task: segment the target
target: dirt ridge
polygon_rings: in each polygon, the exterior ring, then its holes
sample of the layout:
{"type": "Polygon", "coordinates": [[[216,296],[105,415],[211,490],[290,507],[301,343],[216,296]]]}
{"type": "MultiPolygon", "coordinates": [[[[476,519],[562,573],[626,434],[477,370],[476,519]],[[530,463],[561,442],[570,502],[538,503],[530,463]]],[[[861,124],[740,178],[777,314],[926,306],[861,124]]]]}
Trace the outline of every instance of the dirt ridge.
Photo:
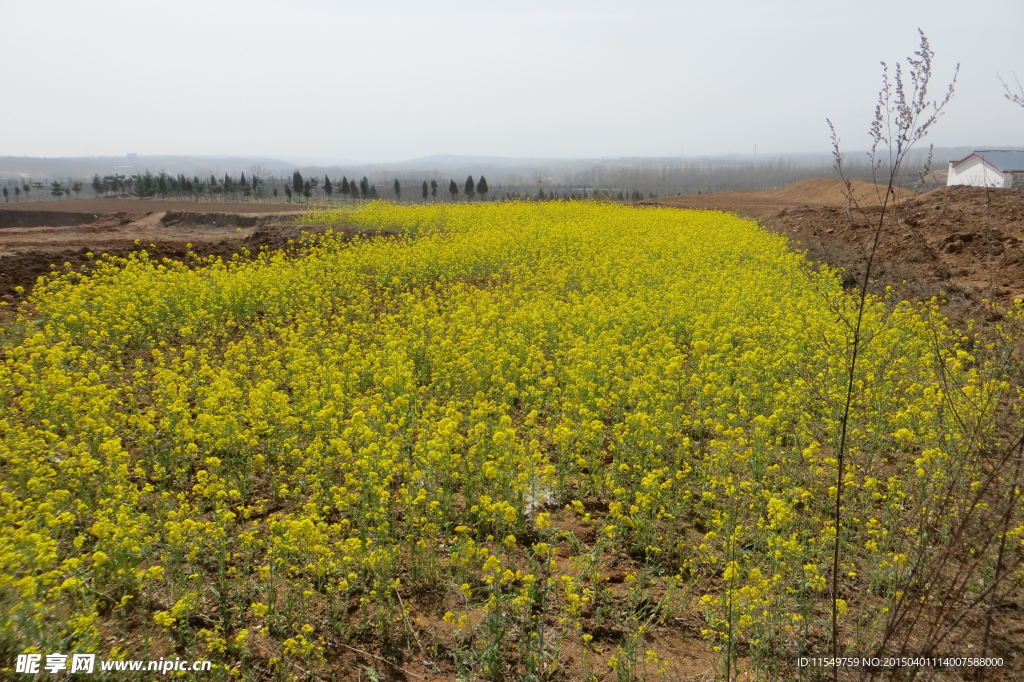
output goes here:
{"type": "Polygon", "coordinates": [[[44,211],[6,210],[0,207],[0,229],[14,227],[26,227],[41,226],[45,227],[58,226],[74,226],[87,224],[95,222],[100,216],[83,212],[55,211],[44,211]]]}
{"type": "MultiPolygon", "coordinates": [[[[67,263],[73,268],[87,267],[97,253],[119,256],[144,248],[160,258],[188,259],[191,254],[228,256],[245,248],[256,250],[261,247],[276,248],[286,246],[289,239],[299,232],[296,223],[302,211],[259,212],[155,210],[175,208],[174,203],[136,201],[129,204],[135,210],[98,213],[76,211],[28,210],[26,202],[14,210],[0,205],[0,297],[12,302],[23,296],[14,287],[30,288],[39,276],[67,263]]],[[[74,204],[68,201],[42,203],[74,204]]]]}

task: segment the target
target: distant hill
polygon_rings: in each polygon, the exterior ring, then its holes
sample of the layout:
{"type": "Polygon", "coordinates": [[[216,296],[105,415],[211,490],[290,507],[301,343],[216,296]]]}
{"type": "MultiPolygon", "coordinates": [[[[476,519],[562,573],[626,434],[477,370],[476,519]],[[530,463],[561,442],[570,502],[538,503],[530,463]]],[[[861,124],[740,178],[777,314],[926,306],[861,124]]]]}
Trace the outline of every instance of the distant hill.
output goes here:
{"type": "Polygon", "coordinates": [[[98,174],[102,176],[116,174],[130,175],[149,171],[154,174],[164,171],[169,174],[202,175],[231,173],[234,177],[241,173],[250,173],[253,168],[260,167],[264,173],[278,175],[290,173],[298,166],[289,162],[276,159],[253,157],[152,155],[129,154],[122,156],[69,157],[44,157],[0,156],[0,178],[24,177],[51,178],[82,178],[98,174]]]}
{"type": "MultiPolygon", "coordinates": [[[[147,172],[202,177],[245,174],[248,179],[256,168],[267,192],[277,190],[283,195],[294,171],[322,183],[325,176],[337,181],[366,177],[382,196],[393,196],[392,185],[398,179],[407,199],[426,181],[437,180],[443,195],[453,178],[460,187],[467,175],[486,177],[495,197],[549,195],[623,195],[664,196],[738,190],[742,191],[778,189],[796,181],[835,176],[834,161],[829,152],[772,154],[730,154],[687,156],[645,156],[602,158],[548,158],[445,154],[435,154],[402,161],[321,161],[319,165],[298,159],[232,156],[140,155],[47,158],[0,156],[0,185],[12,187],[29,179],[47,184],[72,179],[85,182],[84,194],[91,195],[89,179],[95,174],[130,176],[147,172]]],[[[935,148],[926,188],[944,184],[941,173],[950,161],[962,158],[977,148],[1011,148],[992,144],[935,148]]],[[[896,184],[909,188],[920,188],[919,173],[928,148],[915,149],[905,162],[896,184]]],[[[863,150],[844,153],[845,168],[850,178],[876,181],[863,150]]],[[[31,199],[47,198],[48,193],[33,192],[31,199]]],[[[12,201],[25,199],[14,194],[12,201]]],[[[313,186],[314,196],[322,192],[313,186]]]]}

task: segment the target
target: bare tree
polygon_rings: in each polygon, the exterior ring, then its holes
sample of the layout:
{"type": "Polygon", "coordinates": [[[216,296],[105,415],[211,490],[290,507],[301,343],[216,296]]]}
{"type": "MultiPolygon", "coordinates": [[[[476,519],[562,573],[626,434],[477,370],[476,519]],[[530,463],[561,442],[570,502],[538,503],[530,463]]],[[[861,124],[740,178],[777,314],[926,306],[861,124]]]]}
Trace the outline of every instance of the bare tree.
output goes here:
{"type": "MultiPolygon", "coordinates": [[[[833,510],[833,552],[831,572],[831,639],[833,655],[840,657],[839,598],[842,504],[851,410],[858,381],[858,360],[865,343],[863,326],[873,268],[879,244],[895,198],[896,179],[910,150],[925,137],[941,115],[952,96],[959,68],[958,64],[944,95],[935,101],[927,97],[933,73],[932,61],[934,54],[924,32],[919,29],[919,48],[906,61],[906,69],[897,61],[891,77],[889,65],[882,61],[881,84],[869,132],[872,143],[868,153],[879,209],[876,216],[870,216],[856,194],[841,153],[839,135],[832,121],[828,119],[836,168],[844,184],[849,206],[866,222],[875,226],[869,241],[864,271],[858,286],[857,303],[851,316],[840,312],[841,321],[849,331],[845,364],[845,399],[840,416],[840,430],[837,456],[835,496],[833,510]]],[[[832,670],[838,676],[838,666],[832,670]]]]}
{"type": "Polygon", "coordinates": [[[999,77],[999,79],[1004,89],[1004,95],[1007,100],[1024,108],[1024,88],[1018,78],[1014,74],[1014,82],[1015,88],[999,77]]]}

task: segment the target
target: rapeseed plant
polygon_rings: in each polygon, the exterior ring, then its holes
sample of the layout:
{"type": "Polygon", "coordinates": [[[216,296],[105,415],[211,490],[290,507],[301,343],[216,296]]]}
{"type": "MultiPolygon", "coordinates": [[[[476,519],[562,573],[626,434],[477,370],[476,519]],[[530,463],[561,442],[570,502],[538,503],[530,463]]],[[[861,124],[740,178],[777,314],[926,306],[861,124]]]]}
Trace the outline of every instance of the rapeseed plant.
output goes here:
{"type": "MultiPolygon", "coordinates": [[[[628,680],[633,666],[665,667],[643,641],[679,595],[695,593],[707,645],[765,671],[793,658],[826,623],[834,443],[843,386],[843,329],[821,291],[849,305],[835,271],[812,272],[785,240],[733,215],[575,203],[402,206],[374,203],[345,213],[315,213],[308,220],[403,232],[401,239],[344,241],[330,233],[308,239],[298,254],[264,253],[251,260],[210,258],[191,266],[150,257],[102,258],[90,272],[58,274],[37,284],[0,349],[0,515],[0,652],[97,649],[110,629],[135,627],[138,658],[168,645],[193,658],[212,658],[242,676],[321,674],[346,646],[381,654],[400,666],[403,652],[424,651],[471,676],[551,676],[567,647],[582,647],[588,660],[628,680]],[[621,592],[601,574],[618,561],[635,567],[621,592]],[[603,641],[593,624],[630,626],[617,641],[603,641]],[[593,534],[587,541],[561,528],[567,518],[593,534]],[[433,631],[410,617],[418,611],[438,621],[433,631]]],[[[951,331],[932,305],[893,304],[871,297],[863,325],[875,339],[866,346],[845,474],[844,619],[858,619],[864,641],[879,637],[876,604],[903,598],[913,546],[952,534],[957,501],[941,497],[943,481],[975,466],[975,443],[994,437],[992,412],[1011,390],[976,339],[951,331]],[[940,369],[933,360],[936,342],[947,351],[940,369]]]]}

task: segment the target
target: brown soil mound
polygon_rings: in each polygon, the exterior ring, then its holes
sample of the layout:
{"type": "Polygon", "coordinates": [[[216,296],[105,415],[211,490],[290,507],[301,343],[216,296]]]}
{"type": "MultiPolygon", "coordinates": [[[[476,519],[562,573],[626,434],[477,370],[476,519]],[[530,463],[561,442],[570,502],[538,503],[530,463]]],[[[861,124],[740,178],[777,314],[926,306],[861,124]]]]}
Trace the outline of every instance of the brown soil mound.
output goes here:
{"type": "MultiPolygon", "coordinates": [[[[145,247],[155,256],[186,260],[190,253],[202,255],[212,254],[225,256],[247,247],[254,250],[265,243],[271,245],[288,242],[279,236],[282,232],[297,231],[293,226],[297,213],[248,213],[185,211],[139,211],[140,208],[160,208],[158,202],[128,201],[133,212],[94,213],[69,211],[28,210],[29,202],[15,208],[0,207],[0,297],[12,300],[22,297],[13,290],[18,286],[29,289],[39,277],[66,263],[72,268],[87,267],[94,257],[90,254],[124,255],[145,247]],[[273,235],[260,234],[262,228],[273,235]]],[[[61,201],[62,208],[79,202],[61,201]]]]}
{"type": "MultiPolygon", "coordinates": [[[[36,282],[38,277],[66,267],[73,270],[81,270],[90,266],[101,252],[111,256],[125,256],[144,247],[130,243],[111,248],[92,251],[84,247],[78,249],[46,252],[32,251],[12,254],[0,257],[0,300],[13,302],[21,299],[36,282]],[[26,290],[20,294],[14,291],[19,285],[26,290]]],[[[212,254],[227,256],[239,250],[243,240],[237,240],[233,243],[225,241],[201,245],[197,248],[189,248],[186,243],[163,241],[144,245],[152,257],[186,260],[195,255],[207,255],[212,254]]]]}
{"type": "MultiPolygon", "coordinates": [[[[955,320],[987,320],[999,316],[981,301],[986,298],[1003,307],[1024,296],[1024,191],[967,187],[941,187],[919,196],[900,188],[883,231],[873,273],[877,292],[891,285],[902,298],[925,299],[939,295],[947,300],[943,311],[955,320]]],[[[853,283],[862,274],[869,240],[878,217],[878,198],[884,196],[884,189],[862,182],[853,182],[854,192],[864,211],[849,210],[842,181],[835,179],[815,179],[796,182],[779,190],[760,192],[724,192],[702,195],[682,195],[646,201],[640,204],[725,210],[751,218],[792,239],[796,247],[806,250],[811,258],[846,270],[846,281],[853,283]]]]}
{"type": "MultiPolygon", "coordinates": [[[[984,298],[1005,305],[1024,296],[1024,191],[967,187],[943,187],[895,206],[881,233],[874,274],[880,286],[892,285],[902,297],[920,299],[938,295],[947,298],[946,312],[955,318],[988,318],[993,314],[980,303],[984,298]]],[[[806,207],[798,209],[786,209],[762,220],[767,226],[790,237],[813,258],[846,269],[848,279],[860,278],[868,247],[878,220],[878,209],[869,209],[862,214],[835,207],[806,207]]]]}
{"type": "Polygon", "coordinates": [[[80,247],[94,248],[112,241],[152,240],[213,241],[225,237],[246,236],[252,228],[272,224],[291,224],[302,212],[251,213],[174,211],[122,212],[95,214],[89,213],[11,210],[0,207],[0,254],[37,249],[80,247]],[[245,234],[234,235],[239,227],[245,234]]]}
{"type": "MultiPolygon", "coordinates": [[[[840,179],[816,178],[796,182],[769,194],[783,201],[789,201],[803,204],[829,206],[844,206],[848,205],[847,188],[840,179]]],[[[861,181],[851,181],[851,187],[854,199],[862,205],[880,205],[885,198],[886,190],[885,186],[861,181]]],[[[913,198],[917,194],[902,188],[895,188],[894,192],[896,201],[903,201],[913,198]]]]}
{"type": "Polygon", "coordinates": [[[186,225],[195,227],[204,226],[224,226],[228,225],[242,227],[251,227],[280,219],[279,214],[270,216],[263,214],[238,214],[218,212],[195,212],[167,211],[161,221],[164,226],[186,225]]]}
{"type": "MultiPolygon", "coordinates": [[[[299,225],[289,220],[273,220],[266,216],[256,219],[256,227],[235,232],[230,222],[222,219],[229,214],[217,214],[226,225],[220,229],[197,229],[191,225],[183,232],[163,226],[164,213],[157,213],[130,223],[130,235],[139,233],[148,220],[153,222],[154,231],[146,232],[141,243],[136,243],[136,238],[120,237],[103,229],[88,233],[78,232],[70,242],[59,238],[51,244],[38,240],[30,244],[31,248],[22,248],[0,254],[0,300],[11,302],[21,300],[36,282],[39,276],[67,268],[74,270],[88,269],[100,254],[122,257],[143,248],[155,258],[168,258],[188,262],[199,256],[215,255],[225,257],[239,254],[254,258],[261,250],[290,249],[298,244],[302,235],[326,231],[329,227],[322,225],[299,225]],[[20,294],[14,290],[19,285],[25,289],[20,294]]],[[[340,225],[330,228],[344,239],[354,239],[358,237],[393,237],[400,233],[396,230],[374,231],[351,225],[340,225]]]]}
{"type": "Polygon", "coordinates": [[[92,223],[99,217],[95,214],[80,212],[27,210],[5,210],[0,204],[0,228],[38,226],[74,226],[92,223]]]}

